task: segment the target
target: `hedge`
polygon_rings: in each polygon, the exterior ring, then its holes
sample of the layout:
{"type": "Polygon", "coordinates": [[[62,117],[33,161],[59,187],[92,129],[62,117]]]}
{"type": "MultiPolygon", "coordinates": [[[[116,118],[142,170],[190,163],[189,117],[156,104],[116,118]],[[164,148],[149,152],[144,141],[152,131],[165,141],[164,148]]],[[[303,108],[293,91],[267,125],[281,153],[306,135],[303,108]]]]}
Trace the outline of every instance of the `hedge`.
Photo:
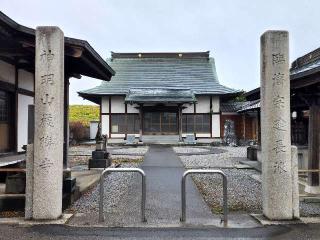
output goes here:
{"type": "Polygon", "coordinates": [[[72,122],[80,122],[85,126],[89,126],[90,121],[99,121],[99,116],[100,112],[99,110],[99,106],[91,105],[70,105],[69,108],[69,121],[72,122]]]}

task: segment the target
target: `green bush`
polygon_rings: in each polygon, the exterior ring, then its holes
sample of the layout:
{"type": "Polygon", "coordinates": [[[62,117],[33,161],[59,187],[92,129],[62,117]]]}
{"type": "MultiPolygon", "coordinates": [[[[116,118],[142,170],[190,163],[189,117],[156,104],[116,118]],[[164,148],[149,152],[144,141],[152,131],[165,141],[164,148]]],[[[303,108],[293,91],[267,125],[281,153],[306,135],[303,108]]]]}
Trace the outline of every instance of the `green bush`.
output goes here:
{"type": "Polygon", "coordinates": [[[100,113],[99,106],[91,105],[70,105],[69,108],[69,119],[70,123],[75,122],[81,122],[85,127],[89,126],[90,121],[99,121],[100,117],[100,113]]]}
{"type": "Polygon", "coordinates": [[[77,142],[87,139],[86,132],[87,127],[85,126],[80,122],[74,121],[75,122],[70,122],[69,126],[70,130],[70,137],[71,139],[76,141],[77,142]]]}

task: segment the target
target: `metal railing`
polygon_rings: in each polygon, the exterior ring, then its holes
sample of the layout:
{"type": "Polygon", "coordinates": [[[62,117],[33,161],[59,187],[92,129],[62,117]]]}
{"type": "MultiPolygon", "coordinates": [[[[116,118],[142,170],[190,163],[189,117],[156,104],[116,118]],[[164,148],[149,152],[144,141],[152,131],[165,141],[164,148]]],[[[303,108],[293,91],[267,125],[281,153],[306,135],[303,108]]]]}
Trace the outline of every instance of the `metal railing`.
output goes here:
{"type": "Polygon", "coordinates": [[[184,172],[181,182],[181,216],[180,221],[185,223],[186,219],[186,177],[190,174],[209,174],[207,173],[214,174],[218,174],[222,176],[223,180],[223,216],[224,214],[222,221],[224,222],[224,226],[226,227],[228,222],[228,213],[227,192],[227,178],[225,174],[221,170],[205,169],[192,169],[184,172]]]}
{"type": "Polygon", "coordinates": [[[146,222],[145,212],[146,196],[146,176],[143,170],[139,168],[106,168],[102,173],[100,177],[100,191],[99,210],[99,222],[104,222],[103,204],[104,196],[104,178],[107,173],[116,172],[135,172],[139,173],[142,177],[142,191],[141,210],[141,220],[142,222],[146,222]]]}

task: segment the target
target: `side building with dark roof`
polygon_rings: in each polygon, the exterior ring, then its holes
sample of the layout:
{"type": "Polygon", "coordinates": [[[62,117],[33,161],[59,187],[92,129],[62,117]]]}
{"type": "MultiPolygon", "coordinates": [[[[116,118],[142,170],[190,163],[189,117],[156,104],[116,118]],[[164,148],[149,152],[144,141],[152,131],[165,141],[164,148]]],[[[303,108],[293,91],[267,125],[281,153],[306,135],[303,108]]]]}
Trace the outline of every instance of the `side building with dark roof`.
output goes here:
{"type": "Polygon", "coordinates": [[[108,61],[109,65],[117,72],[110,82],[105,82],[94,88],[79,92],[81,97],[101,105],[101,114],[102,132],[110,138],[126,138],[128,134],[137,136],[142,141],[145,136],[173,135],[180,141],[189,134],[193,134],[197,138],[221,138],[220,123],[220,102],[222,98],[237,96],[238,91],[227,87],[219,83],[216,71],[214,59],[210,57],[209,52],[180,52],[178,53],[113,53],[108,61]]]}
{"type": "MultiPolygon", "coordinates": [[[[28,140],[28,105],[34,104],[35,92],[35,29],[24,26],[16,22],[0,11],[0,42],[1,46],[0,55],[0,159],[6,157],[24,159],[24,154],[16,155],[16,153],[23,153],[28,140]]],[[[87,41],[68,37],[64,37],[64,42],[64,64],[65,75],[64,84],[64,129],[60,130],[64,132],[64,160],[65,168],[67,164],[68,140],[68,127],[69,83],[69,78],[79,78],[83,75],[102,80],[109,81],[115,72],[107,63],[91,46],[87,41]]]]}

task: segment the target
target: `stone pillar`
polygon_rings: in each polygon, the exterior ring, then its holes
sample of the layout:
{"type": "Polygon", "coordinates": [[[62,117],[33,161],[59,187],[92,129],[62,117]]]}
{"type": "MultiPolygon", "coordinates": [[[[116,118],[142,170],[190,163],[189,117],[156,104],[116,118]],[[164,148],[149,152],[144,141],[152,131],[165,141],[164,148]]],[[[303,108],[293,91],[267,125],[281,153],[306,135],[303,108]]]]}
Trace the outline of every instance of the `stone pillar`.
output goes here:
{"type": "Polygon", "coordinates": [[[57,27],[37,27],[36,31],[35,74],[35,124],[34,147],[34,160],[33,215],[33,219],[56,219],[60,217],[62,213],[62,190],[63,168],[64,118],[64,33],[57,27]]]}
{"type": "Polygon", "coordinates": [[[284,31],[266,31],[261,38],[261,126],[262,170],[262,182],[263,212],[265,216],[271,220],[284,220],[293,218],[293,194],[291,154],[290,123],[290,92],[289,69],[289,41],[288,32],[284,31]]]}
{"type": "Polygon", "coordinates": [[[26,157],[26,184],[25,211],[25,219],[32,219],[33,215],[33,190],[34,180],[33,182],[34,174],[33,172],[34,168],[34,156],[33,152],[34,134],[34,105],[29,105],[28,108],[28,141],[26,157]]]}
{"type": "Polygon", "coordinates": [[[298,151],[296,146],[291,146],[291,153],[292,171],[292,185],[293,183],[292,189],[293,207],[293,218],[300,218],[299,203],[299,192],[298,173],[298,151]]]}

